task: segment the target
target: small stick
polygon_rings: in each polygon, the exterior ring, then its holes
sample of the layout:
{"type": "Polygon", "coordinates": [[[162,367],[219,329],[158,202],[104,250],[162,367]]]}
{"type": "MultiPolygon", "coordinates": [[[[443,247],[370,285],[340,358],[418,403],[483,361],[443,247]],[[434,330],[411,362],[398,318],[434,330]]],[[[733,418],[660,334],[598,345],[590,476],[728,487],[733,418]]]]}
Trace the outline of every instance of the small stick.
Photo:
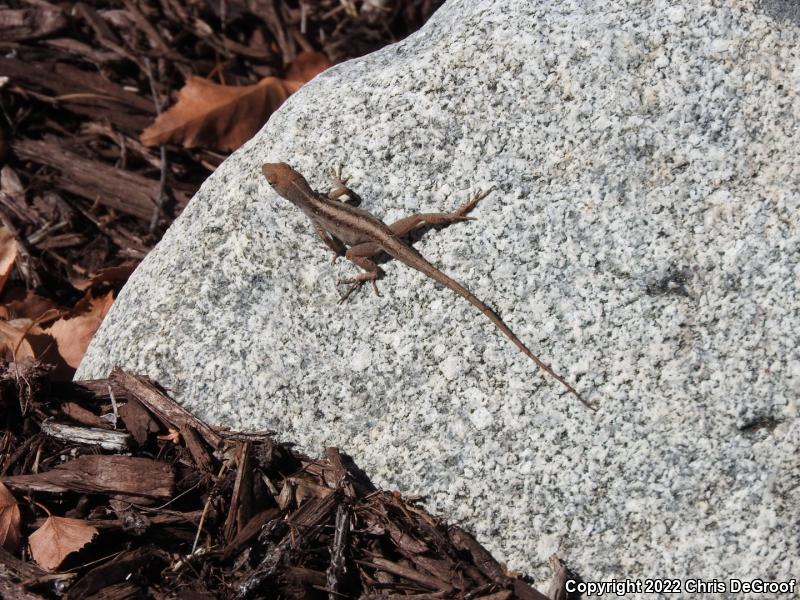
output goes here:
{"type": "MultiPolygon", "coordinates": [[[[154,234],[158,223],[158,219],[161,214],[166,195],[165,193],[167,170],[167,162],[166,145],[160,144],[160,174],[158,195],[149,226],[149,234],[154,234]]],[[[144,63],[150,86],[157,115],[161,116],[161,105],[157,95],[155,82],[149,58],[145,56],[144,63]]]]}

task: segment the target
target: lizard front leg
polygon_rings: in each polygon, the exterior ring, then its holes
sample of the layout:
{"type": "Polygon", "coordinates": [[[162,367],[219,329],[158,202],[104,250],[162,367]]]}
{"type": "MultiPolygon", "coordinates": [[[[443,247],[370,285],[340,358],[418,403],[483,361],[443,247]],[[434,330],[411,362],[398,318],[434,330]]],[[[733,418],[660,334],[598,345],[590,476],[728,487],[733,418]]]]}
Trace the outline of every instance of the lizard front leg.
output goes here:
{"type": "Polygon", "coordinates": [[[342,166],[340,163],[336,169],[332,169],[332,176],[335,186],[328,194],[328,198],[331,200],[337,200],[344,196],[348,197],[343,202],[352,206],[359,206],[362,201],[361,197],[346,185],[350,178],[342,175],[342,166]]]}
{"type": "Polygon", "coordinates": [[[344,280],[338,282],[351,285],[346,292],[340,297],[338,304],[343,303],[357,289],[366,281],[370,281],[376,294],[380,296],[377,286],[375,282],[384,275],[384,271],[373,261],[368,256],[374,256],[371,243],[354,245],[348,249],[345,256],[349,261],[365,271],[350,279],[344,280]],[[367,256],[362,255],[363,251],[367,253],[367,256]]]}
{"type": "Polygon", "coordinates": [[[331,234],[320,225],[315,222],[313,224],[316,233],[325,244],[334,254],[334,257],[331,262],[334,263],[342,256],[346,255],[346,248],[340,240],[331,234]]]}

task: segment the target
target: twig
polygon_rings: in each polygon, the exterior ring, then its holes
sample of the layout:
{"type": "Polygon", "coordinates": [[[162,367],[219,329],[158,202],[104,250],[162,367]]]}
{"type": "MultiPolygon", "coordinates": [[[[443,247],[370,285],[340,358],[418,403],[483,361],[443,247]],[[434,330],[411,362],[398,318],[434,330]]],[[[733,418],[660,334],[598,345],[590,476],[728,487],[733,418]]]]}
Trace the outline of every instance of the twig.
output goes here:
{"type": "Polygon", "coordinates": [[[115,396],[112,389],[112,385],[108,384],[108,390],[110,399],[112,406],[114,418],[114,422],[113,424],[115,430],[119,419],[118,407],[115,396]]]}
{"type": "MultiPolygon", "coordinates": [[[[216,495],[216,489],[212,489],[209,493],[208,498],[204,506],[199,522],[197,531],[190,554],[194,554],[195,550],[196,550],[200,535],[203,529],[204,522],[211,504],[216,495]]],[[[224,473],[227,467],[227,464],[223,463],[217,476],[217,483],[224,473]]]]}
{"type": "MultiPolygon", "coordinates": [[[[165,192],[167,171],[168,166],[167,162],[166,145],[160,144],[160,160],[161,158],[158,195],[149,226],[149,233],[154,235],[166,196],[165,192]]],[[[161,105],[156,90],[156,86],[149,58],[144,56],[144,63],[150,86],[157,115],[161,116],[161,105]]]]}
{"type": "Polygon", "coordinates": [[[337,508],[334,538],[331,550],[331,557],[330,564],[327,570],[326,577],[327,588],[329,600],[336,600],[340,595],[338,592],[339,582],[342,576],[346,572],[345,555],[345,550],[349,545],[350,523],[350,515],[348,507],[345,503],[341,503],[337,508]]]}

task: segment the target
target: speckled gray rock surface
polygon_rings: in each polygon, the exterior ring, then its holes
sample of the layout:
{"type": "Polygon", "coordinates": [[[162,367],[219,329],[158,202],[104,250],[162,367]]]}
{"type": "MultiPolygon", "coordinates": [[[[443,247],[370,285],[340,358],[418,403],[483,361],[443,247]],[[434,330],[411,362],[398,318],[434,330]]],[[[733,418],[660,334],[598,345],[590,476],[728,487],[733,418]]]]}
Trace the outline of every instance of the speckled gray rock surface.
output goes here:
{"type": "Polygon", "coordinates": [[[800,418],[800,176],[799,25],[774,7],[746,2],[606,2],[450,1],[422,31],[401,44],[329,70],[291,99],[259,134],[218,169],[125,288],[81,364],[79,377],[105,376],[115,363],[150,375],[169,387],[186,406],[212,421],[254,429],[273,428],[315,455],[326,445],[340,445],[383,486],[428,495],[431,507],[465,523],[511,567],[547,577],[547,555],[558,550],[588,579],[618,577],[785,578],[800,571],[800,418]],[[334,265],[298,210],[272,193],[259,173],[262,162],[288,160],[322,190],[330,186],[325,171],[342,161],[368,209],[390,221],[413,211],[451,209],[475,189],[493,184],[498,188],[475,212],[479,220],[431,233],[416,245],[421,252],[498,309],[512,328],[601,410],[593,414],[542,375],[469,304],[399,263],[389,263],[380,298],[366,288],[340,307],[334,282],[355,272],[344,260],[334,265]]]}

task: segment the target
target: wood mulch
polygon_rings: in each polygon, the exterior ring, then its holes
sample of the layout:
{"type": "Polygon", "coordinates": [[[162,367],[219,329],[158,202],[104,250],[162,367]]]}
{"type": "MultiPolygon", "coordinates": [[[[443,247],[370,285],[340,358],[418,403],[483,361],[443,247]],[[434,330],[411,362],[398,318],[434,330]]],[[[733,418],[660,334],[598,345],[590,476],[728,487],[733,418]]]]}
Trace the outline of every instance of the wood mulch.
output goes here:
{"type": "MultiPolygon", "coordinates": [[[[0,483],[10,491],[18,505],[17,549],[0,550],[0,597],[122,600],[129,598],[434,598],[547,600],[523,578],[506,571],[468,532],[431,515],[416,500],[376,488],[350,458],[335,448],[327,448],[324,458],[310,459],[268,433],[241,433],[207,425],[180,407],[150,380],[116,369],[107,380],[53,383],[43,367],[11,363],[0,369],[0,408],[5,420],[0,438],[0,483]],[[56,569],[44,570],[33,539],[55,515],[89,531],[87,538],[55,561],[56,569]]],[[[561,564],[554,598],[560,596],[567,573],[561,564]]],[[[0,508],[0,542],[5,520],[0,508]]]]}

